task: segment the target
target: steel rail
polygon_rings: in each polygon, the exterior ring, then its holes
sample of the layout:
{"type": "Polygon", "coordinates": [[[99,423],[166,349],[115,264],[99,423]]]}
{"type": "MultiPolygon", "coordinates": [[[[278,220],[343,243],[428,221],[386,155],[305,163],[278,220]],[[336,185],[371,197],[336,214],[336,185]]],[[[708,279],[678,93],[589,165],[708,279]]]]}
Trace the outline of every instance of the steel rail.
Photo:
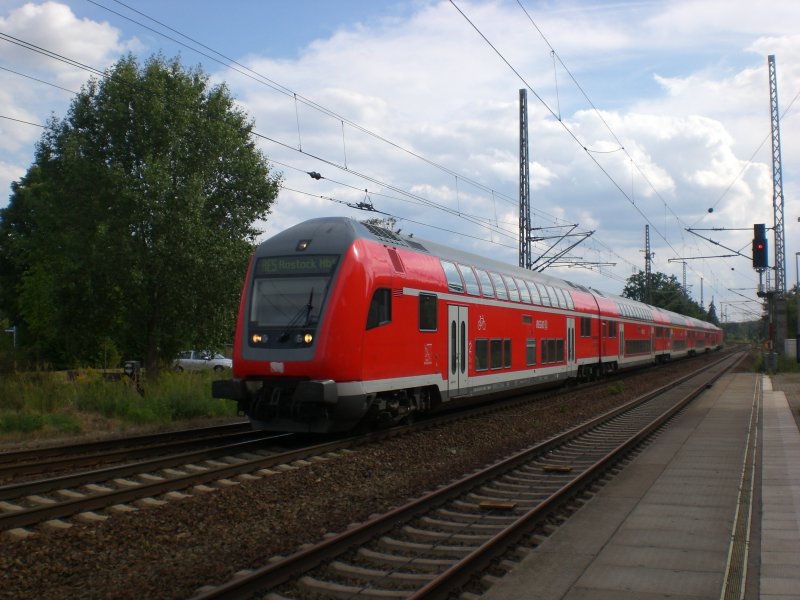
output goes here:
{"type": "MultiPolygon", "coordinates": [[[[248,598],[255,594],[274,589],[287,582],[354,547],[376,538],[421,514],[445,503],[537,457],[541,456],[608,421],[702,374],[709,369],[709,365],[590,420],[550,439],[523,450],[489,467],[409,502],[386,513],[286,557],[244,574],[240,574],[231,580],[211,589],[205,589],[195,596],[193,600],[207,600],[219,598],[248,598]]],[[[509,540],[516,539],[542,514],[551,512],[567,494],[573,498],[579,484],[582,489],[611,463],[620,452],[625,452],[680,409],[710,384],[705,381],[684,398],[680,406],[664,414],[658,424],[652,425],[636,433],[633,441],[621,443],[616,451],[608,453],[601,461],[578,478],[578,484],[568,484],[545,500],[545,507],[530,511],[521,524],[509,526],[505,534],[509,540]]],[[[454,565],[440,575],[442,581],[432,580],[424,593],[419,589],[418,595],[446,593],[474,572],[464,575],[462,569],[484,564],[495,555],[491,550],[502,546],[499,539],[484,545],[454,565]]],[[[727,361],[734,362],[729,355],[713,363],[719,365],[727,361]]]]}
{"type": "Polygon", "coordinates": [[[444,598],[454,589],[466,583],[474,573],[483,569],[526,535],[531,533],[544,515],[550,514],[566,503],[582,490],[584,490],[613,464],[617,461],[668,421],[727,372],[727,367],[716,372],[706,373],[709,377],[653,421],[642,428],[627,440],[620,444],[570,482],[557,491],[514,523],[493,537],[409,597],[415,600],[426,598],[444,598]]]}
{"type": "Polygon", "coordinates": [[[181,449],[202,446],[207,448],[249,440],[260,441],[264,439],[264,432],[250,430],[245,431],[206,436],[194,439],[188,439],[165,442],[153,445],[129,448],[112,449],[106,452],[69,456],[33,462],[24,462],[5,464],[0,464],[0,480],[35,474],[62,471],[68,469],[73,469],[117,461],[138,459],[158,454],[163,455],[165,451],[176,452],[181,449]]]}
{"type": "Polygon", "coordinates": [[[80,454],[90,452],[95,452],[127,446],[146,445],[166,440],[184,437],[193,437],[224,432],[228,430],[237,431],[250,428],[249,421],[240,421],[234,423],[212,426],[182,429],[173,431],[86,442],[75,444],[56,445],[30,449],[0,452],[0,464],[35,459],[39,459],[50,456],[63,456],[67,454],[80,454]]]}
{"type": "MultiPolygon", "coordinates": [[[[293,434],[284,434],[262,433],[258,439],[228,444],[222,446],[172,455],[146,461],[142,461],[43,479],[9,484],[0,487],[0,500],[8,500],[31,494],[45,493],[50,491],[69,488],[89,483],[98,483],[141,473],[145,473],[198,461],[217,458],[247,451],[253,447],[258,447],[269,441],[289,438],[293,434]]],[[[0,523],[2,523],[2,514],[0,514],[0,523]]]]}

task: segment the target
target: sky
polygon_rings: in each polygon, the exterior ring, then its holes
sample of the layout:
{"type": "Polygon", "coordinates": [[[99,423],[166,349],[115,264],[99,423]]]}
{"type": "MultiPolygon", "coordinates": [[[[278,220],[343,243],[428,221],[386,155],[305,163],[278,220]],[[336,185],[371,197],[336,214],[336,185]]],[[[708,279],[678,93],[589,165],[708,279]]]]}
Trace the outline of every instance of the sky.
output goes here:
{"type": "MultiPolygon", "coordinates": [[[[579,241],[547,274],[620,294],[628,277],[645,267],[645,234],[648,225],[653,270],[685,279],[692,297],[731,322],[759,317],[758,278],[749,258],[753,223],[774,224],[770,97],[767,55],[776,56],[782,163],[787,289],[796,285],[800,229],[800,3],[793,0],[697,0],[609,2],[514,0],[481,1],[269,0],[54,0],[49,2],[0,0],[0,208],[9,204],[10,184],[26,174],[48,117],[63,118],[90,73],[11,42],[19,40],[102,71],[130,52],[143,62],[151,55],[178,56],[186,67],[202,67],[213,84],[223,84],[253,121],[259,147],[284,185],[267,220],[259,224],[262,240],[306,218],[338,214],[359,219],[394,216],[401,231],[518,265],[519,90],[527,90],[533,257],[541,261],[579,241]]],[[[775,243],[769,230],[770,264],[775,243]]]]}

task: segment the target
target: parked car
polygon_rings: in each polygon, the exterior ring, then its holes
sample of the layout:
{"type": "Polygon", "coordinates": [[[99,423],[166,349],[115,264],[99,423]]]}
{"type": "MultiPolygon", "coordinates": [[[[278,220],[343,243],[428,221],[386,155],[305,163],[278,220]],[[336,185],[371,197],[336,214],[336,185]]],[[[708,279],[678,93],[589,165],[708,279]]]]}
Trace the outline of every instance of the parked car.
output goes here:
{"type": "Polygon", "coordinates": [[[173,369],[178,372],[187,371],[197,371],[205,369],[212,369],[217,372],[232,368],[232,360],[219,353],[213,353],[209,351],[202,351],[191,350],[181,352],[178,356],[173,365],[173,369]]]}

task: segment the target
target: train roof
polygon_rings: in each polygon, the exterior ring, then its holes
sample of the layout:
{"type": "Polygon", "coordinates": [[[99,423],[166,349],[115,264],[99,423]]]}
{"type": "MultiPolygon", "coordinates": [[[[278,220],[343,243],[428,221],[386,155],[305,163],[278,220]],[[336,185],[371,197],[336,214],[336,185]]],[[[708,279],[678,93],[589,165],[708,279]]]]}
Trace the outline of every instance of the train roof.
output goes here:
{"type": "Polygon", "coordinates": [[[547,285],[592,295],[599,305],[614,303],[622,317],[653,322],[657,325],[667,325],[688,326],[701,329],[714,330],[719,329],[711,323],[656,307],[634,300],[562,279],[499,261],[480,255],[449,247],[439,243],[395,232],[385,228],[344,217],[321,217],[300,223],[278,234],[266,242],[272,245],[282,239],[289,249],[293,249],[298,237],[313,237],[313,233],[326,229],[340,239],[337,245],[349,242],[359,238],[377,241],[383,244],[428,254],[434,257],[530,280],[547,285]]]}

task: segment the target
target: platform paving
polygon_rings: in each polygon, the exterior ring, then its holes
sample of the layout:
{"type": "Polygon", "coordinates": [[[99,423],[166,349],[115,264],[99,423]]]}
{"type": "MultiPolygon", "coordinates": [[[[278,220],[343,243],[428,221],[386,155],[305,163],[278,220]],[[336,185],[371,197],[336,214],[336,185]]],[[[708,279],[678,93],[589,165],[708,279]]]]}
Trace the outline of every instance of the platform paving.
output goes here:
{"type": "Polygon", "coordinates": [[[800,599],[800,438],[795,420],[792,416],[784,391],[773,391],[770,379],[765,376],[763,398],[763,422],[761,539],[760,598],[764,600],[800,599]]]}
{"type": "Polygon", "coordinates": [[[753,373],[728,373],[689,407],[604,488],[483,596],[489,600],[584,599],[606,600],[719,599],[725,581],[749,435],[757,435],[750,429],[752,412],[763,395],[763,414],[756,429],[764,448],[756,453],[756,469],[763,486],[756,490],[753,534],[761,537],[752,546],[758,554],[757,586],[749,582],[747,590],[758,590],[762,599],[800,598],[800,434],[782,392],[772,392],[770,379],[753,373]],[[763,511],[757,504],[763,497],[763,511]]]}

